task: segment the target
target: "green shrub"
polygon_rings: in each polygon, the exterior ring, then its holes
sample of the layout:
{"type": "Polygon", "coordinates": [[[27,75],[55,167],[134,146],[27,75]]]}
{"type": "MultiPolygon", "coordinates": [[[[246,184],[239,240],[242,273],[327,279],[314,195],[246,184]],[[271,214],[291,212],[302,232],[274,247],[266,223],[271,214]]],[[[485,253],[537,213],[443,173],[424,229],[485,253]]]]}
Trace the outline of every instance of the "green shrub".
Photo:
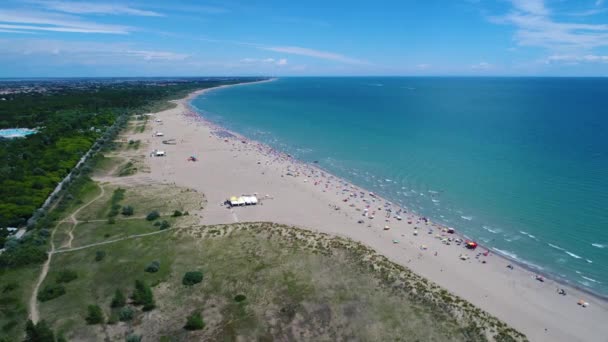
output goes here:
{"type": "Polygon", "coordinates": [[[100,262],[98,261],[102,261],[105,258],[106,254],[106,252],[102,250],[98,250],[100,251],[96,251],[95,257],[95,261],[100,262]]]}
{"type": "Polygon", "coordinates": [[[172,217],[179,217],[183,215],[183,213],[181,211],[177,210],[175,210],[172,215],[172,217]]]}
{"type": "Polygon", "coordinates": [[[88,324],[102,324],[104,321],[104,316],[101,308],[97,305],[89,305],[87,309],[88,310],[88,314],[85,319],[88,324]]]}
{"type": "Polygon", "coordinates": [[[160,225],[160,230],[164,230],[169,228],[170,227],[170,223],[168,221],[164,220],[163,220],[160,225]]]}
{"type": "Polygon", "coordinates": [[[110,224],[115,224],[116,222],[116,221],[114,217],[110,217],[109,219],[108,217],[107,223],[110,224]]]}
{"type": "Polygon", "coordinates": [[[126,298],[122,292],[121,293],[120,289],[116,289],[114,296],[112,300],[111,305],[112,308],[116,308],[123,307],[126,303],[126,298]]]}
{"type": "Polygon", "coordinates": [[[134,315],[134,310],[130,307],[123,307],[120,311],[118,317],[120,321],[125,322],[130,321],[133,319],[134,315]]]}
{"type": "Polygon", "coordinates": [[[140,342],[142,340],[142,336],[133,334],[129,335],[128,335],[125,340],[127,342],[140,342]]]}
{"type": "Polygon", "coordinates": [[[195,312],[193,313],[187,317],[187,321],[185,326],[183,327],[187,330],[200,330],[204,328],[205,324],[203,320],[200,312],[195,312]]]}
{"type": "Polygon", "coordinates": [[[160,262],[155,260],[156,261],[152,261],[145,269],[145,272],[154,273],[158,272],[160,268],[160,262]]]}
{"type": "Polygon", "coordinates": [[[134,208],[131,206],[127,205],[122,207],[122,215],[127,216],[132,216],[134,213],[134,208]]]}
{"type": "Polygon", "coordinates": [[[242,294],[239,294],[235,296],[234,299],[237,302],[241,302],[245,300],[246,300],[246,296],[242,294]]]}
{"type": "Polygon", "coordinates": [[[146,216],[146,220],[151,221],[153,221],[159,218],[160,217],[160,213],[156,210],[153,210],[146,216]]]}
{"type": "Polygon", "coordinates": [[[203,273],[199,271],[193,271],[189,272],[185,272],[182,282],[184,285],[189,286],[199,283],[203,280],[203,273]]]}
{"type": "Polygon", "coordinates": [[[57,284],[58,283],[68,283],[78,278],[78,276],[76,272],[72,270],[68,269],[64,269],[59,272],[59,273],[56,279],[57,284]]]}
{"type": "Polygon", "coordinates": [[[53,332],[44,319],[36,324],[34,324],[30,319],[26,324],[25,330],[26,334],[24,341],[49,342],[55,342],[55,338],[53,332]]]}
{"type": "Polygon", "coordinates": [[[10,292],[18,288],[19,286],[17,282],[11,282],[7,284],[3,287],[3,288],[2,292],[5,293],[10,292]]]}
{"type": "Polygon", "coordinates": [[[38,293],[37,297],[39,301],[43,302],[48,301],[63,295],[66,293],[65,287],[63,285],[57,284],[50,284],[45,286],[43,290],[38,293]]]}

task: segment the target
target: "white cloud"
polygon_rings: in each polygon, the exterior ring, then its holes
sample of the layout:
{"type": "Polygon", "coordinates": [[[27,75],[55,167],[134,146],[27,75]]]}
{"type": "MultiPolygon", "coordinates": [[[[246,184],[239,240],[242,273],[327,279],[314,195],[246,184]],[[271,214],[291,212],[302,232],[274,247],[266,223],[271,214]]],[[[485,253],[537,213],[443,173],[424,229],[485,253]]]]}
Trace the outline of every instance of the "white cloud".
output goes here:
{"type": "Polygon", "coordinates": [[[54,56],[77,63],[84,61],[96,60],[98,64],[111,63],[115,61],[124,61],[124,62],[141,60],[148,61],[180,61],[188,59],[191,55],[167,51],[136,49],[130,44],[110,43],[82,42],[73,42],[53,40],[29,39],[0,39],[0,44],[3,56],[16,56],[21,55],[46,57],[50,58],[54,56]]]}
{"type": "Polygon", "coordinates": [[[495,23],[508,24],[513,24],[517,29],[514,38],[519,45],[543,47],[555,50],[591,49],[604,46],[608,46],[608,25],[604,24],[582,24],[570,22],[565,22],[553,20],[550,16],[550,12],[545,6],[543,0],[512,0],[513,10],[505,16],[489,18],[495,23]]]}
{"type": "Polygon", "coordinates": [[[481,62],[473,65],[471,65],[471,69],[476,70],[488,70],[494,67],[493,66],[493,65],[489,63],[485,62],[481,62]]]}
{"type": "Polygon", "coordinates": [[[267,65],[271,65],[284,66],[288,64],[288,62],[286,58],[277,59],[271,58],[260,59],[252,58],[244,58],[239,61],[243,64],[254,64],[267,65]]]}
{"type": "Polygon", "coordinates": [[[547,58],[546,62],[551,63],[555,62],[560,63],[577,63],[581,62],[594,63],[608,63],[608,55],[595,55],[590,54],[581,56],[575,55],[552,55],[547,58]]]}
{"type": "Polygon", "coordinates": [[[348,64],[368,64],[365,62],[360,60],[336,53],[295,46],[261,46],[261,45],[257,48],[264,50],[284,53],[304,56],[322,59],[335,61],[348,64]]]}
{"type": "Polygon", "coordinates": [[[76,17],[61,14],[30,11],[0,10],[0,29],[39,31],[70,32],[75,33],[93,33],[116,34],[127,34],[133,29],[127,26],[115,25],[99,24],[83,21],[76,17]]]}
{"type": "Polygon", "coordinates": [[[426,70],[430,68],[431,66],[430,64],[422,63],[424,64],[419,64],[415,67],[418,69],[422,70],[426,70]]]}
{"type": "Polygon", "coordinates": [[[61,12],[75,14],[101,14],[122,15],[145,16],[164,16],[161,14],[156,12],[139,9],[116,3],[103,3],[81,2],[55,1],[32,1],[35,3],[43,6],[48,9],[61,12]]]}
{"type": "Polygon", "coordinates": [[[512,0],[511,2],[515,8],[523,12],[528,13],[534,15],[539,15],[543,16],[549,14],[549,10],[545,6],[543,0],[512,0]]]}

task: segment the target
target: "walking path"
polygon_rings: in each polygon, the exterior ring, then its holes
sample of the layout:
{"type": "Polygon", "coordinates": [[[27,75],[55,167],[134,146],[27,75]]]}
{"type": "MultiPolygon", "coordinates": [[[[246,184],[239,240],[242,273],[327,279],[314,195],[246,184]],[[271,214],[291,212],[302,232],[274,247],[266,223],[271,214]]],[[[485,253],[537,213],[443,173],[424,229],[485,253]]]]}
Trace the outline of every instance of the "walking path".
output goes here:
{"type": "MultiPolygon", "coordinates": [[[[47,259],[43,265],[40,275],[30,297],[29,306],[30,318],[33,323],[37,323],[39,319],[38,303],[37,296],[41,285],[45,279],[48,273],[53,254],[56,253],[54,241],[54,236],[57,229],[60,224],[65,222],[65,220],[57,223],[53,229],[51,234],[50,241],[51,248],[48,254],[47,259]]],[[[105,191],[103,186],[99,185],[101,193],[90,201],[84,204],[73,212],[70,216],[70,220],[73,225],[69,232],[69,239],[67,246],[71,247],[73,239],[73,232],[79,222],[76,216],[80,211],[99,199],[105,195],[105,191]]]]}

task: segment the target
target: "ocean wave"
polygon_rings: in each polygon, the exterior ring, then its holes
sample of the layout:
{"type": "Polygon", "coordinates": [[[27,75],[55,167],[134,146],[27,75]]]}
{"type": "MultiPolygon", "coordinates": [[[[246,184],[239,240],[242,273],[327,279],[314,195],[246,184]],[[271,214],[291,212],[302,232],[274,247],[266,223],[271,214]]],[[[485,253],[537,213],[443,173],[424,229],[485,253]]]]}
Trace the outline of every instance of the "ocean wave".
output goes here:
{"type": "Polygon", "coordinates": [[[440,201],[441,200],[433,199],[432,198],[432,202],[435,203],[439,203],[440,201]]]}
{"type": "Polygon", "coordinates": [[[589,263],[593,263],[593,261],[589,259],[584,259],[589,263]]]}
{"type": "Polygon", "coordinates": [[[491,248],[500,254],[504,255],[505,256],[509,257],[516,260],[520,260],[519,259],[516,254],[512,252],[506,251],[496,248],[491,248]]]}
{"type": "Polygon", "coordinates": [[[473,217],[471,216],[463,216],[465,215],[461,216],[461,218],[468,221],[472,221],[473,219],[473,217]]]}
{"type": "Polygon", "coordinates": [[[492,229],[491,227],[487,226],[483,225],[485,226],[482,226],[483,229],[494,234],[497,234],[501,232],[501,230],[499,229],[492,229]]]}
{"type": "Polygon", "coordinates": [[[592,243],[591,245],[597,248],[605,248],[606,246],[607,245],[595,243],[592,243]]]}
{"type": "Polygon", "coordinates": [[[583,278],[587,280],[592,282],[601,284],[601,282],[591,278],[584,276],[580,276],[583,278]]]}
{"type": "Polygon", "coordinates": [[[520,233],[529,237],[536,240],[538,239],[533,235],[524,231],[520,231],[520,233]]]}
{"type": "Polygon", "coordinates": [[[432,190],[428,190],[429,193],[433,194],[437,194],[440,192],[432,190]]]}
{"type": "Polygon", "coordinates": [[[578,259],[582,259],[582,257],[568,251],[566,251],[564,252],[574,258],[578,259]]]}
{"type": "Polygon", "coordinates": [[[563,251],[564,249],[556,245],[554,245],[550,243],[548,243],[549,246],[556,249],[561,250],[563,251]]]}

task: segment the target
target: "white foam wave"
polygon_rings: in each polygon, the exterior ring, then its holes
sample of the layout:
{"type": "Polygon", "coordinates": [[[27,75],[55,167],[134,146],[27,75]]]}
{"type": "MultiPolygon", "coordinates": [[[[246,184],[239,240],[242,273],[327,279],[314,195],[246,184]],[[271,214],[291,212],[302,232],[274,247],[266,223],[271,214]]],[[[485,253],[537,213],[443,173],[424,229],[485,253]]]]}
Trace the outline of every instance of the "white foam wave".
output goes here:
{"type": "Polygon", "coordinates": [[[505,256],[509,257],[513,259],[519,260],[516,254],[512,252],[506,251],[496,248],[491,248],[500,254],[504,255],[505,256]]]}
{"type": "Polygon", "coordinates": [[[564,252],[574,258],[578,259],[582,259],[582,257],[568,251],[566,251],[564,252]]]}
{"type": "Polygon", "coordinates": [[[593,261],[589,259],[587,259],[585,260],[589,263],[593,263],[593,261]]]}
{"type": "Polygon", "coordinates": [[[548,243],[549,246],[556,249],[561,250],[563,251],[564,249],[556,245],[554,245],[550,243],[548,243]]]}
{"type": "Polygon", "coordinates": [[[520,231],[521,234],[528,236],[528,237],[536,240],[537,238],[533,235],[524,231],[520,231]]]}
{"type": "Polygon", "coordinates": [[[600,284],[602,283],[596,280],[585,276],[580,276],[583,278],[587,280],[595,283],[600,283],[600,284]]]}
{"type": "Polygon", "coordinates": [[[597,248],[605,248],[606,246],[607,245],[595,243],[592,243],[591,245],[597,248]]]}
{"type": "Polygon", "coordinates": [[[437,203],[441,202],[439,201],[441,200],[433,199],[432,198],[432,202],[437,203]]]}
{"type": "Polygon", "coordinates": [[[469,221],[470,221],[474,218],[471,216],[461,216],[462,219],[469,221]]]}
{"type": "Polygon", "coordinates": [[[482,226],[483,229],[490,232],[494,234],[497,234],[501,232],[499,229],[492,229],[491,227],[487,226],[482,226]]]}

